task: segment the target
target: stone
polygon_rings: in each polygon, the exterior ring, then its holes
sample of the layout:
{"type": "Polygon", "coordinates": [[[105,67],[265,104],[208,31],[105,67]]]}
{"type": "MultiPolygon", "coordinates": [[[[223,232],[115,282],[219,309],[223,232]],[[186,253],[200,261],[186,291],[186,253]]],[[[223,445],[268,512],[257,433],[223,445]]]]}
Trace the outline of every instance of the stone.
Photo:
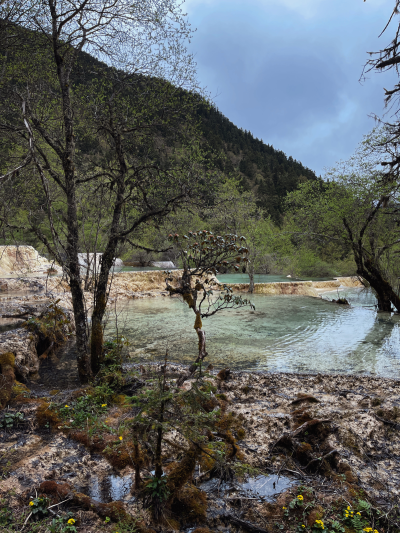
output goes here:
{"type": "Polygon", "coordinates": [[[37,379],[39,376],[39,360],[36,349],[36,345],[38,341],[38,337],[31,332],[23,328],[9,331],[0,334],[0,355],[4,353],[10,352],[15,355],[15,370],[18,378],[25,380],[30,379],[37,379]]]}

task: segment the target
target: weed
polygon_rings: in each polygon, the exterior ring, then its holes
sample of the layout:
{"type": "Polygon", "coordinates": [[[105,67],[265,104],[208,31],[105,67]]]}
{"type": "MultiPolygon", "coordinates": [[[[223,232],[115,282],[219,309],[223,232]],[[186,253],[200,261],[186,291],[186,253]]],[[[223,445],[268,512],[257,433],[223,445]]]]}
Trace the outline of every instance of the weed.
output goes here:
{"type": "Polygon", "coordinates": [[[2,427],[6,429],[10,429],[17,426],[25,421],[24,414],[20,412],[6,412],[3,417],[3,418],[0,423],[2,427]]]}

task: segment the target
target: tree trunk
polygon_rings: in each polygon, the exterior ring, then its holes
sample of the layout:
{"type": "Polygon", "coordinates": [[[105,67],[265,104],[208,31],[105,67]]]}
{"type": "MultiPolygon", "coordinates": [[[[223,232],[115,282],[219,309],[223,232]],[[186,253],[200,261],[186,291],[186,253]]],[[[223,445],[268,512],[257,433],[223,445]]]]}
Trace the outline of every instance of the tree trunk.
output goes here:
{"type": "Polygon", "coordinates": [[[97,374],[100,368],[104,358],[103,349],[103,327],[102,323],[107,303],[107,294],[109,275],[115,259],[119,240],[119,232],[126,185],[125,181],[128,170],[126,163],[120,133],[115,129],[111,116],[110,123],[119,165],[119,173],[117,181],[117,193],[113,213],[108,242],[105,250],[102,256],[100,272],[97,282],[95,282],[95,298],[92,319],[91,350],[91,362],[93,374],[97,374]]]}
{"type": "Polygon", "coordinates": [[[378,310],[388,312],[392,312],[392,303],[398,312],[400,312],[400,297],[397,295],[388,281],[384,279],[378,267],[374,265],[368,257],[364,257],[363,268],[356,270],[358,274],[363,276],[367,280],[371,287],[375,290],[378,302],[378,310]],[[362,272],[358,271],[362,269],[362,272]]]}
{"type": "Polygon", "coordinates": [[[155,478],[161,478],[163,474],[162,463],[162,437],[163,435],[162,426],[164,419],[164,414],[165,402],[161,401],[160,409],[159,420],[160,425],[157,430],[157,440],[155,456],[155,478]]]}
{"type": "Polygon", "coordinates": [[[57,32],[57,19],[54,5],[52,5],[53,33],[53,48],[62,100],[62,110],[64,133],[64,149],[60,155],[63,169],[67,204],[67,217],[68,229],[66,250],[67,254],[67,266],[70,279],[70,284],[75,322],[78,372],[81,383],[86,384],[91,378],[90,358],[88,352],[87,321],[84,298],[81,281],[80,268],[78,256],[79,246],[79,237],[76,196],[75,155],[74,114],[70,91],[70,83],[71,65],[66,65],[64,59],[59,52],[59,36],[57,32]]]}
{"type": "Polygon", "coordinates": [[[248,292],[251,293],[255,292],[254,291],[254,272],[251,268],[248,272],[249,278],[249,288],[248,292]]]}
{"type": "Polygon", "coordinates": [[[206,336],[204,331],[199,328],[195,328],[198,336],[199,342],[199,354],[195,361],[189,368],[187,372],[179,377],[176,384],[177,387],[181,387],[185,381],[191,377],[194,374],[198,367],[197,364],[203,361],[208,354],[206,351],[206,336]]]}

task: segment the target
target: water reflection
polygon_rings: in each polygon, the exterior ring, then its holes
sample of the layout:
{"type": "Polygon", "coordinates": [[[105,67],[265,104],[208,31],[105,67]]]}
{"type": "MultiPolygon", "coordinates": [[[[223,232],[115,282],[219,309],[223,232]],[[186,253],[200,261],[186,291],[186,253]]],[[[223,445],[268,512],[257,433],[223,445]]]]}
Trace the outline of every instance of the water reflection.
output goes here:
{"type": "MultiPolygon", "coordinates": [[[[373,299],[358,289],[350,289],[344,292],[352,301],[353,307],[342,306],[320,299],[296,296],[273,296],[253,295],[251,299],[257,308],[254,312],[247,309],[223,312],[202,322],[207,335],[209,362],[218,367],[227,365],[235,369],[304,372],[313,371],[367,373],[390,376],[400,376],[400,361],[399,316],[376,312],[373,308],[362,305],[373,305],[373,299]]],[[[196,354],[197,338],[193,329],[194,317],[193,312],[177,298],[164,298],[141,300],[129,300],[121,303],[118,308],[118,328],[132,343],[128,350],[134,359],[160,359],[168,346],[171,359],[182,362],[192,361],[196,354]]],[[[105,333],[113,334],[115,318],[111,316],[105,333]]],[[[325,296],[333,298],[337,297],[334,291],[325,296]]]]}

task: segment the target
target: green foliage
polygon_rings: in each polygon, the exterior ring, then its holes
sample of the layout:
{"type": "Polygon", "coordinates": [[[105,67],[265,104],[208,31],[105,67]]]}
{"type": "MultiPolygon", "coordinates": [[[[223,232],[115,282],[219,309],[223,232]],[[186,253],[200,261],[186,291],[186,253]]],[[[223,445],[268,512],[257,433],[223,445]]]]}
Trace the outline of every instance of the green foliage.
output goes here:
{"type": "Polygon", "coordinates": [[[34,515],[38,514],[41,515],[47,515],[48,513],[48,508],[50,501],[48,498],[44,497],[39,497],[32,499],[29,504],[29,508],[31,513],[34,515]]]}
{"type": "Polygon", "coordinates": [[[14,427],[17,427],[19,424],[24,422],[25,420],[24,414],[20,412],[6,412],[3,416],[1,422],[2,427],[6,429],[10,429],[14,427]]]}
{"type": "Polygon", "coordinates": [[[40,338],[45,339],[56,346],[60,345],[72,334],[71,321],[63,310],[58,304],[60,300],[58,300],[49,304],[45,313],[38,318],[34,317],[29,318],[24,324],[27,329],[38,334],[40,338]]]}
{"type": "Polygon", "coordinates": [[[167,486],[167,478],[164,474],[160,479],[155,476],[148,477],[145,482],[144,492],[149,494],[153,499],[156,498],[161,502],[166,501],[170,494],[170,492],[167,486]]]}
{"type": "Polygon", "coordinates": [[[67,405],[58,408],[58,411],[63,421],[69,421],[65,427],[83,428],[94,425],[98,421],[99,417],[107,411],[108,405],[115,393],[112,389],[104,385],[99,386],[94,388],[92,393],[84,394],[72,401],[67,405]]]}
{"type": "Polygon", "coordinates": [[[77,531],[75,525],[76,521],[72,512],[69,512],[65,515],[57,518],[53,518],[52,522],[48,527],[51,533],[76,533],[77,531]]]}

